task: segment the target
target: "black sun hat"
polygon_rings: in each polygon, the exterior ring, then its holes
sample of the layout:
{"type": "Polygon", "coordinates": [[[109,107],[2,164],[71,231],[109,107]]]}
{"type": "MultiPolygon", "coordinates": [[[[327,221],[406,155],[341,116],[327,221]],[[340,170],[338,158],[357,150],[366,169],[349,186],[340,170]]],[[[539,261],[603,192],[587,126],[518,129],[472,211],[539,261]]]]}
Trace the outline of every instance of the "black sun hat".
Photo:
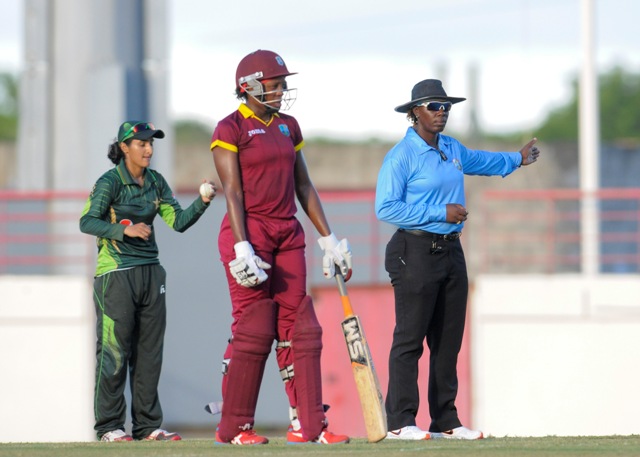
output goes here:
{"type": "Polygon", "coordinates": [[[435,79],[426,79],[416,84],[413,88],[411,94],[411,101],[398,106],[394,110],[398,112],[406,113],[413,107],[423,101],[431,100],[448,101],[454,104],[466,100],[466,98],[454,97],[448,97],[442,85],[442,81],[435,79]]]}

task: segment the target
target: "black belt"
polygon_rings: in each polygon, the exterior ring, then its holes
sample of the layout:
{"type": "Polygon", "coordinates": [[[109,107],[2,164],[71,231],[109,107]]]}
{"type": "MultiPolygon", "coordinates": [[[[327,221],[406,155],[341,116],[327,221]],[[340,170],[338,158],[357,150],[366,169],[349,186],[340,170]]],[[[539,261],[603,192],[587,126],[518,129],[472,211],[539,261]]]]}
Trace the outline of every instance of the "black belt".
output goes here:
{"type": "Polygon", "coordinates": [[[448,241],[455,241],[461,237],[461,232],[454,232],[447,234],[438,234],[426,231],[421,230],[405,229],[399,229],[399,231],[405,232],[416,236],[427,237],[434,240],[440,240],[442,239],[448,241]]]}

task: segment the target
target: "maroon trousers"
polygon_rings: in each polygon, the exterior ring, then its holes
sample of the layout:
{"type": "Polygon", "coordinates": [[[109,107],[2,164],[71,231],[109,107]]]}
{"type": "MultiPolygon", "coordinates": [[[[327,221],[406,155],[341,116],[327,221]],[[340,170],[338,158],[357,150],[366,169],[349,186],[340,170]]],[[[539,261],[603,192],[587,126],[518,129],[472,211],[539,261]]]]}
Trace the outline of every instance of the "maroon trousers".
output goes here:
{"type": "MultiPolygon", "coordinates": [[[[239,326],[247,325],[242,316],[256,303],[271,299],[276,305],[275,334],[278,341],[293,342],[277,351],[278,366],[282,370],[294,363],[296,322],[300,315],[301,305],[307,301],[306,280],[305,239],[302,227],[297,219],[274,219],[247,215],[246,224],[247,237],[257,256],[272,266],[267,270],[268,280],[252,289],[238,285],[228,270],[228,263],[235,259],[234,240],[227,217],[223,220],[218,241],[221,259],[225,267],[231,299],[233,320],[231,327],[232,336],[242,330],[239,326]]],[[[298,392],[295,375],[285,383],[285,389],[291,406],[304,410],[305,419],[301,424],[311,432],[316,429],[316,425],[325,420],[321,396],[317,394],[317,386],[321,385],[319,354],[321,346],[321,330],[318,325],[316,331],[311,332],[317,342],[303,342],[304,350],[313,346],[317,349],[317,363],[306,364],[307,357],[303,357],[305,369],[297,381],[305,386],[298,392]],[[310,391],[315,393],[308,399],[310,391]],[[305,427],[304,422],[312,424],[305,427]]],[[[229,398],[236,398],[236,389],[259,391],[262,374],[262,370],[250,370],[252,379],[245,379],[239,384],[230,381],[230,375],[223,378],[223,401],[226,406],[229,398]]],[[[265,318],[263,323],[251,321],[251,331],[267,335],[274,324],[265,318]]],[[[302,314],[307,325],[317,325],[312,305],[308,305],[302,314]]],[[[234,346],[233,341],[226,349],[224,359],[230,359],[229,374],[233,370],[234,346]]],[[[225,422],[225,410],[230,410],[224,405],[221,424],[225,422]]],[[[299,325],[296,333],[301,334],[299,325]]]]}

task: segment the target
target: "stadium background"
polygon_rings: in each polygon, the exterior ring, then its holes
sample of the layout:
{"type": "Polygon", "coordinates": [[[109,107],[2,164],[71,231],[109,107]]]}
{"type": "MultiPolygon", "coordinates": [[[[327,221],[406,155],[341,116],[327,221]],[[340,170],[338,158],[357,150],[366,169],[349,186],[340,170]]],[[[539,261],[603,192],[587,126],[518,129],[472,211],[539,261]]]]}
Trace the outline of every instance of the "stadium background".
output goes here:
{"type": "MultiPolygon", "coordinates": [[[[163,2],[154,2],[153,18],[143,15],[145,2],[70,2],[54,4],[30,1],[26,52],[27,67],[21,78],[21,125],[17,151],[3,144],[2,189],[0,193],[0,343],[3,364],[13,371],[0,382],[0,403],[4,405],[0,441],[69,441],[93,439],[91,414],[93,313],[90,289],[94,241],[77,232],[77,219],[89,188],[108,163],[103,155],[77,153],[104,149],[121,117],[151,117],[160,125],[170,125],[167,110],[163,2]],[[116,28],[116,8],[126,8],[132,24],[142,23],[146,39],[116,28]],[[82,16],[109,18],[98,30],[72,21],[82,16]],[[100,88],[83,97],[68,97],[68,87],[100,88]],[[79,120],[87,127],[70,136],[61,135],[79,120]],[[65,422],[64,432],[52,434],[51,423],[65,422]],[[143,87],[146,97],[135,99],[125,96],[143,87]],[[85,35],[95,38],[75,47],[67,46],[85,35]],[[65,16],[77,27],[63,27],[65,16]],[[127,48],[116,46],[122,42],[135,43],[127,48]]],[[[580,194],[577,145],[542,144],[544,158],[533,168],[506,180],[469,178],[466,186],[472,218],[465,229],[464,240],[472,283],[468,332],[460,362],[461,386],[459,406],[464,422],[496,436],[636,434],[634,415],[640,404],[633,392],[640,359],[634,349],[640,324],[638,225],[640,218],[637,178],[640,166],[636,149],[609,145],[602,146],[599,239],[601,275],[580,275],[580,194]]],[[[228,337],[228,296],[216,250],[217,229],[224,210],[224,200],[218,197],[200,222],[184,235],[172,233],[159,223],[157,227],[162,260],[169,275],[169,318],[161,392],[167,428],[213,430],[216,419],[204,413],[203,404],[220,398],[220,355],[228,337]]],[[[321,191],[334,230],[351,241],[356,257],[356,275],[349,285],[354,305],[363,319],[383,385],[386,381],[386,364],[393,312],[391,294],[382,265],[384,245],[393,229],[377,222],[372,213],[372,193],[376,174],[388,143],[315,145],[311,140],[305,152],[314,181],[321,191]]],[[[336,287],[320,278],[314,231],[307,228],[310,287],[325,331],[323,360],[327,403],[331,403],[330,420],[350,433],[363,435],[357,400],[339,328],[340,313],[336,287]]],[[[171,178],[184,204],[196,196],[192,186],[203,174],[216,179],[207,148],[176,148],[170,140],[158,143],[156,167],[171,178]]],[[[286,400],[272,357],[268,367],[256,417],[260,425],[285,429],[287,417],[286,400]]],[[[520,145],[477,142],[474,148],[515,149],[520,145]]],[[[419,424],[428,424],[424,407],[419,424]]]]}

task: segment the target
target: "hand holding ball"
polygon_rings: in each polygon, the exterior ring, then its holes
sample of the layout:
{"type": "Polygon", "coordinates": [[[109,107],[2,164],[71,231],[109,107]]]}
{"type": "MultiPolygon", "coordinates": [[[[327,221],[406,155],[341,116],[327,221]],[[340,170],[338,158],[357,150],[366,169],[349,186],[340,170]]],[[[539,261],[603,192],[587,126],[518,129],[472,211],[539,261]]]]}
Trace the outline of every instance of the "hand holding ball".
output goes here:
{"type": "Polygon", "coordinates": [[[214,185],[212,183],[208,182],[203,182],[205,183],[202,183],[199,189],[199,193],[203,198],[211,200],[215,197],[216,193],[216,189],[214,185]]]}

